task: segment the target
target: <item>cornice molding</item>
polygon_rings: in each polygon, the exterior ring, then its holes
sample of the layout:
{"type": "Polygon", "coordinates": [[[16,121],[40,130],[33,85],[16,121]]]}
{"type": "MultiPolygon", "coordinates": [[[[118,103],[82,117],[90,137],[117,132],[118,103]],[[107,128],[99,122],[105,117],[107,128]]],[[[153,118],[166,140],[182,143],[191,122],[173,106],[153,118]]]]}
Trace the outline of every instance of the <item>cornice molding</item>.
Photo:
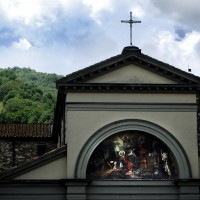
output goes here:
{"type": "Polygon", "coordinates": [[[146,92],[150,93],[154,92],[157,93],[161,92],[168,93],[181,93],[179,92],[186,93],[196,93],[196,91],[200,91],[200,85],[198,84],[188,84],[190,85],[184,84],[128,84],[108,83],[78,83],[76,84],[60,84],[60,88],[59,92],[61,93],[72,92],[92,92],[90,91],[99,92],[133,92],[131,93],[140,92],[146,92]]]}
{"type": "Polygon", "coordinates": [[[76,102],[74,103],[66,103],[66,107],[67,111],[122,111],[131,112],[136,111],[155,112],[197,112],[197,106],[196,104],[188,103],[180,103],[182,104],[174,103],[115,103],[105,102],[101,103],[93,102],[76,102]]]}

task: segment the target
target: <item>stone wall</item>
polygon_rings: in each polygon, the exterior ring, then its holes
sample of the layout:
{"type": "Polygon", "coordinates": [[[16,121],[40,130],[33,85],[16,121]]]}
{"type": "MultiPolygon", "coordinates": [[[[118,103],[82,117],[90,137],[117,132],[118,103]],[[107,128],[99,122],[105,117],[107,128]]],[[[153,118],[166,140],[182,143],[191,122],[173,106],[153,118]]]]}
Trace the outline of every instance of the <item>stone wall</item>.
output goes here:
{"type": "Polygon", "coordinates": [[[46,152],[50,151],[56,148],[57,146],[58,145],[54,142],[48,141],[49,142],[39,141],[22,141],[18,140],[14,141],[6,140],[0,140],[0,173],[11,168],[16,166],[20,166],[37,158],[38,156],[38,146],[42,144],[46,145],[46,149],[45,147],[46,152]]]}
{"type": "Polygon", "coordinates": [[[13,150],[12,146],[12,142],[11,141],[1,140],[0,141],[0,172],[1,172],[12,167],[13,166],[13,162],[12,155],[13,157],[12,148],[13,150]]]}

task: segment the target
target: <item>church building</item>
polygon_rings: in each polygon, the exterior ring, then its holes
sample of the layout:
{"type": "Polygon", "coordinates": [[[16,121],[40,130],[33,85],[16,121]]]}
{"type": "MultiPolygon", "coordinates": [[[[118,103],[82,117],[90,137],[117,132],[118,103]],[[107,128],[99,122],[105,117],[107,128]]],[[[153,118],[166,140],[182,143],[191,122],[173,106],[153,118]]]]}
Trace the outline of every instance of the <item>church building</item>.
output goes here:
{"type": "Polygon", "coordinates": [[[200,78],[192,74],[143,54],[139,48],[134,46],[126,46],[119,55],[113,57],[73,73],[57,81],[57,87],[58,91],[53,130],[58,136],[58,149],[48,153],[27,164],[8,171],[0,175],[0,200],[21,199],[34,199],[41,200],[46,199],[67,200],[114,200],[138,200],[151,199],[176,200],[180,199],[195,200],[200,199],[200,78]]]}

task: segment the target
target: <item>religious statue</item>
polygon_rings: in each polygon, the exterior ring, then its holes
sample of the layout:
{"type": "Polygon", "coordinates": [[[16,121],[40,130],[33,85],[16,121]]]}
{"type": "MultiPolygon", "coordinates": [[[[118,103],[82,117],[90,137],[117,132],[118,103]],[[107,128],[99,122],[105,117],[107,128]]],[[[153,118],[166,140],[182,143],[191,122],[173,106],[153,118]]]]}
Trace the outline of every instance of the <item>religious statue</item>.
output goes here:
{"type": "Polygon", "coordinates": [[[170,178],[171,176],[171,171],[168,164],[168,154],[164,152],[160,155],[162,155],[162,160],[164,163],[163,167],[165,171],[169,176],[170,178]]]}

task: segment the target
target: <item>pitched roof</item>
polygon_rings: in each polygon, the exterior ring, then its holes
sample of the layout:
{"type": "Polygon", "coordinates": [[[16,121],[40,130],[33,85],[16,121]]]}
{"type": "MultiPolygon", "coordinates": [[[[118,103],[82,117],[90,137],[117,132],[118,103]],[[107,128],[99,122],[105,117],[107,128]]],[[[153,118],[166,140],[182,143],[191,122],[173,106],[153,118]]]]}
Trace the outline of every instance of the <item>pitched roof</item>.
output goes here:
{"type": "Polygon", "coordinates": [[[52,137],[52,131],[53,125],[51,124],[0,124],[0,138],[48,138],[52,137]]]}
{"type": "Polygon", "coordinates": [[[200,92],[200,77],[194,75],[190,73],[184,71],[166,63],[165,63],[141,53],[141,51],[138,47],[130,46],[124,48],[121,54],[115,56],[80,70],[66,76],[57,81],[56,85],[58,89],[58,94],[57,98],[56,109],[54,119],[54,127],[53,131],[56,136],[57,133],[61,134],[61,122],[64,115],[66,92],[105,92],[138,93],[179,93],[195,93],[200,92]],[[102,83],[88,82],[91,80],[113,71],[121,68],[130,64],[133,64],[144,69],[160,76],[168,79],[177,84],[158,84],[126,83],[102,83]]]}
{"type": "Polygon", "coordinates": [[[23,165],[18,167],[12,168],[0,174],[0,180],[7,180],[12,179],[16,177],[32,170],[49,163],[55,160],[65,156],[67,155],[67,147],[65,146],[63,146],[61,147],[46,153],[42,156],[37,158],[37,159],[23,165]]]}
{"type": "Polygon", "coordinates": [[[122,67],[128,64],[135,64],[140,67],[167,78],[175,81],[180,84],[199,84],[200,82],[200,78],[190,73],[188,73],[173,66],[155,59],[144,54],[140,52],[142,51],[137,47],[131,46],[124,48],[121,54],[118,55],[110,58],[78,71],[68,75],[64,77],[57,81],[57,86],[58,88],[63,86],[72,85],[76,85],[85,83],[85,82],[97,77],[114,70],[122,67]]]}

